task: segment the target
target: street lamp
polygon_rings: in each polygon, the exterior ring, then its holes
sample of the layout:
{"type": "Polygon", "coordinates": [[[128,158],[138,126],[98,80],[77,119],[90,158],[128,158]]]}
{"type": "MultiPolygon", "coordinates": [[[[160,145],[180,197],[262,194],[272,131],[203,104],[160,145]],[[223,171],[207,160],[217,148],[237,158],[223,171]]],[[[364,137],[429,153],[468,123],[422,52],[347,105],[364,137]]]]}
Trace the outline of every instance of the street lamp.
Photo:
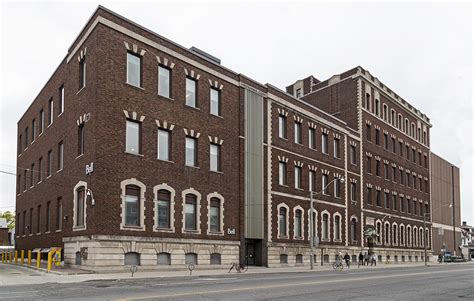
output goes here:
{"type": "MultiPolygon", "coordinates": [[[[315,197],[316,196],[320,194],[324,191],[325,191],[327,187],[336,181],[341,181],[339,182],[344,183],[345,181],[344,177],[338,177],[340,178],[335,178],[324,187],[323,187],[321,191],[315,193],[311,189],[310,194],[310,269],[313,270],[314,268],[314,221],[313,216],[314,204],[313,193],[315,197]]],[[[321,259],[321,265],[323,262],[321,257],[321,259]]]]}

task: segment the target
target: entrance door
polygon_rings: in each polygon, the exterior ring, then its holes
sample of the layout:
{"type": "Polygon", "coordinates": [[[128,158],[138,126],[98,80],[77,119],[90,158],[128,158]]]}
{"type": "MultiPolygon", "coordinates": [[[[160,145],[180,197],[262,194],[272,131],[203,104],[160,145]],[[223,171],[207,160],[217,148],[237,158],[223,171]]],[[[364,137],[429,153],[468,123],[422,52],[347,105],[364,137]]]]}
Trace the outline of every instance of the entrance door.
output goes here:
{"type": "Polygon", "coordinates": [[[246,264],[251,266],[255,265],[255,244],[252,242],[246,242],[246,264]]]}

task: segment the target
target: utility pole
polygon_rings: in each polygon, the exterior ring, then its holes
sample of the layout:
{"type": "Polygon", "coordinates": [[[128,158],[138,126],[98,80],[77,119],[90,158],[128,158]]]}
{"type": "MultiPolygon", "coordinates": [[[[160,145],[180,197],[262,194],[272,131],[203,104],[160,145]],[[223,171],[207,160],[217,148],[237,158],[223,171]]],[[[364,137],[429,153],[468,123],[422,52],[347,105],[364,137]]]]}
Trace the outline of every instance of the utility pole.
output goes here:
{"type": "Polygon", "coordinates": [[[310,269],[313,270],[314,268],[314,229],[313,206],[313,192],[311,189],[310,194],[310,269]]]}
{"type": "Polygon", "coordinates": [[[424,261],[426,267],[427,265],[427,246],[426,241],[427,237],[426,232],[426,214],[428,214],[429,213],[424,213],[423,216],[423,232],[424,238],[423,236],[424,250],[424,261]]]}

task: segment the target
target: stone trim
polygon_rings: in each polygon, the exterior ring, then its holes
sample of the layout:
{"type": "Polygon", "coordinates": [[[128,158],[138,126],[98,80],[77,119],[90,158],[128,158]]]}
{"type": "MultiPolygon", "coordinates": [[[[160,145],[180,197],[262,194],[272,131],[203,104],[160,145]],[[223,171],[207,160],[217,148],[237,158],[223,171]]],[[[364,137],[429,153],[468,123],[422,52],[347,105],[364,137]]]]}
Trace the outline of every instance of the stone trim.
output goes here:
{"type": "Polygon", "coordinates": [[[321,132],[325,134],[329,134],[329,130],[325,128],[321,127],[321,132]]]}
{"type": "Polygon", "coordinates": [[[201,134],[198,132],[192,129],[189,130],[185,128],[183,128],[183,130],[186,136],[189,137],[196,138],[196,139],[200,137],[201,134]]]}
{"type": "Polygon", "coordinates": [[[176,194],[175,189],[170,186],[166,183],[162,183],[153,187],[154,203],[154,209],[153,207],[154,215],[154,222],[153,231],[156,232],[175,232],[175,198],[176,194]],[[157,198],[159,189],[160,190],[165,190],[169,192],[170,192],[170,228],[168,229],[158,228],[158,212],[157,210],[158,198],[157,198]]]}
{"type": "Polygon", "coordinates": [[[209,140],[209,142],[213,143],[214,144],[221,145],[223,144],[223,140],[218,138],[219,137],[214,137],[208,136],[209,140]]]}
{"type": "Polygon", "coordinates": [[[317,171],[318,168],[316,167],[318,166],[310,165],[308,163],[308,169],[312,171],[317,171]]]}
{"type": "Polygon", "coordinates": [[[163,129],[170,131],[172,131],[174,129],[175,125],[167,122],[168,121],[165,121],[155,120],[157,127],[163,129]]]}
{"type": "Polygon", "coordinates": [[[146,185],[139,181],[135,178],[131,178],[121,181],[120,185],[121,189],[121,215],[120,213],[121,219],[120,228],[121,230],[138,231],[146,231],[145,220],[145,200],[146,185]],[[140,204],[140,210],[139,214],[140,226],[127,226],[125,223],[125,209],[126,187],[128,185],[134,185],[140,187],[140,196],[139,200],[140,204]]]}
{"type": "Polygon", "coordinates": [[[278,155],[277,158],[278,156],[278,161],[284,163],[288,163],[288,159],[289,160],[287,157],[278,155]]]}
{"type": "MultiPolygon", "coordinates": [[[[305,214],[304,213],[304,209],[299,205],[298,205],[293,208],[293,219],[294,223],[293,230],[293,239],[298,240],[303,240],[305,239],[304,230],[304,224],[305,226],[304,218],[305,214]],[[296,211],[299,210],[301,211],[301,222],[300,226],[301,232],[301,237],[298,237],[297,238],[295,229],[296,229],[295,225],[296,217],[296,211]]],[[[308,224],[309,226],[309,223],[308,224]]]]}
{"type": "Polygon", "coordinates": [[[321,173],[326,175],[330,175],[330,171],[325,169],[321,169],[321,173]]]}
{"type": "Polygon", "coordinates": [[[224,200],[225,202],[224,197],[220,194],[216,192],[214,192],[207,195],[207,210],[208,214],[207,227],[207,234],[210,235],[217,235],[224,236],[224,200]],[[210,216],[211,218],[210,211],[210,206],[211,200],[212,198],[216,198],[220,200],[220,206],[219,210],[220,216],[220,227],[219,232],[211,232],[210,229],[210,216]]]}
{"type": "Polygon", "coordinates": [[[335,212],[333,215],[333,241],[336,242],[342,242],[342,225],[343,221],[342,220],[342,216],[339,212],[335,212]],[[335,224],[336,218],[337,215],[339,218],[339,239],[336,239],[336,226],[335,224]]]}
{"type": "Polygon", "coordinates": [[[279,115],[287,117],[289,113],[289,112],[283,109],[279,108],[277,108],[277,110],[279,114],[279,115]]]}
{"type": "MultiPolygon", "coordinates": [[[[313,212],[315,213],[315,220],[313,221],[315,226],[315,231],[314,235],[315,237],[319,237],[318,234],[318,212],[317,210],[313,208],[313,212]]],[[[312,237],[311,236],[311,230],[310,226],[311,218],[311,209],[309,209],[307,210],[308,218],[308,238],[312,237]]]]}
{"type": "Polygon", "coordinates": [[[331,221],[331,215],[328,210],[323,210],[321,213],[321,241],[326,242],[332,241],[331,240],[331,233],[330,229],[331,221]],[[324,215],[327,215],[328,217],[327,230],[328,236],[327,238],[323,238],[324,233],[324,229],[323,225],[324,219],[323,220],[324,215]]]}
{"type": "Polygon", "coordinates": [[[303,123],[303,118],[296,115],[293,115],[294,119],[297,123],[303,123]]]}
{"type": "Polygon", "coordinates": [[[163,59],[158,56],[156,56],[157,60],[157,63],[158,61],[159,65],[161,65],[170,69],[173,69],[175,65],[175,63],[172,63],[168,60],[169,59],[164,57],[163,59]]]}
{"type": "Polygon", "coordinates": [[[201,76],[201,75],[196,72],[193,70],[189,70],[186,68],[184,68],[184,69],[186,76],[195,80],[199,80],[201,76]]]}
{"type": "Polygon", "coordinates": [[[90,119],[91,113],[84,113],[84,114],[79,116],[79,119],[76,120],[77,126],[79,126],[89,121],[90,119]]]}
{"type": "Polygon", "coordinates": [[[224,86],[217,81],[212,81],[210,78],[209,81],[210,86],[218,90],[222,90],[224,86]]]}
{"type": "Polygon", "coordinates": [[[317,127],[316,123],[308,121],[307,123],[309,128],[314,129],[318,128],[317,127]]]}
{"type": "Polygon", "coordinates": [[[350,140],[349,143],[351,145],[356,147],[357,145],[358,144],[354,141],[350,140]]]}
{"type": "Polygon", "coordinates": [[[80,51],[80,52],[77,58],[78,60],[78,62],[80,62],[84,60],[85,60],[85,58],[87,51],[87,47],[84,47],[84,49],[80,51]]]}
{"type": "Polygon", "coordinates": [[[289,211],[290,213],[289,207],[288,205],[284,203],[281,203],[277,205],[277,237],[280,239],[288,239],[289,237],[288,232],[289,234],[289,211]],[[280,209],[281,207],[286,208],[287,215],[286,213],[286,222],[285,220],[286,226],[286,235],[282,235],[280,232],[280,213],[279,215],[280,209]]]}
{"type": "Polygon", "coordinates": [[[182,233],[201,234],[201,194],[192,187],[182,191],[182,233]],[[185,211],[186,195],[188,194],[192,194],[196,196],[196,230],[186,230],[185,227],[185,211]]]}
{"type": "Polygon", "coordinates": [[[125,48],[129,51],[134,53],[143,57],[146,52],[146,50],[144,49],[139,49],[139,47],[135,44],[130,45],[128,42],[124,41],[125,48]]]}
{"type": "Polygon", "coordinates": [[[130,115],[130,112],[126,110],[123,110],[124,114],[126,117],[128,119],[136,121],[143,122],[145,118],[145,116],[143,115],[138,116],[137,112],[133,111],[132,111],[130,115]]]}
{"type": "Polygon", "coordinates": [[[350,183],[357,183],[358,182],[357,179],[353,178],[350,178],[350,183]]]}
{"type": "MultiPolygon", "coordinates": [[[[74,186],[73,191],[73,231],[79,231],[86,230],[87,228],[87,193],[88,189],[87,186],[87,182],[83,181],[80,181],[74,186]],[[76,226],[77,224],[76,217],[77,197],[77,189],[81,187],[84,187],[84,226],[80,227],[76,226]]],[[[32,225],[29,226],[32,227],[32,225]]]]}
{"type": "Polygon", "coordinates": [[[298,167],[303,167],[304,165],[305,164],[299,161],[294,161],[294,165],[298,167]]]}

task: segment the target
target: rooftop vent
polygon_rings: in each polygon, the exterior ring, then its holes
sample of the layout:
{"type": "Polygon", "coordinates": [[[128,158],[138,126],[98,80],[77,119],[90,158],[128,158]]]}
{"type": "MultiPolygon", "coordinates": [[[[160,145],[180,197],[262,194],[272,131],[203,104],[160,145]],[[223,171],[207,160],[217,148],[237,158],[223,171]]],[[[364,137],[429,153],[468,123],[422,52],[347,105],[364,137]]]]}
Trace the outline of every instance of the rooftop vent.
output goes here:
{"type": "Polygon", "coordinates": [[[221,64],[221,60],[218,58],[208,53],[193,46],[189,49],[193,52],[205,59],[209,61],[217,64],[221,64]]]}

